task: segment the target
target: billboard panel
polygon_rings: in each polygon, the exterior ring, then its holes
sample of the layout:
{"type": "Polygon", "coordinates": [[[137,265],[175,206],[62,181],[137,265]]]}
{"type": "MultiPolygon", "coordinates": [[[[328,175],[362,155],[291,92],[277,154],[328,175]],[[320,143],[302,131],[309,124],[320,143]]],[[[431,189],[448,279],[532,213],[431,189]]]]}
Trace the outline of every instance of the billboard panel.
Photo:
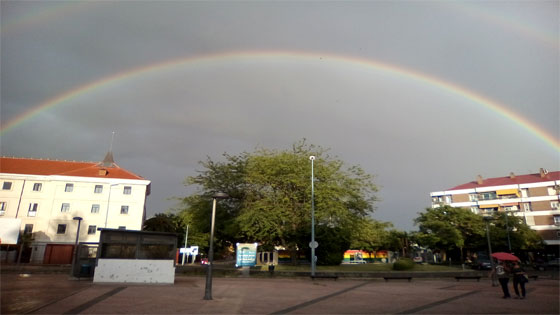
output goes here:
{"type": "Polygon", "coordinates": [[[256,265],[257,251],[257,243],[236,243],[236,267],[241,267],[254,266],[256,265]]]}
{"type": "Polygon", "coordinates": [[[5,245],[10,245],[17,244],[21,225],[21,219],[9,218],[0,218],[0,244],[5,245]]]}

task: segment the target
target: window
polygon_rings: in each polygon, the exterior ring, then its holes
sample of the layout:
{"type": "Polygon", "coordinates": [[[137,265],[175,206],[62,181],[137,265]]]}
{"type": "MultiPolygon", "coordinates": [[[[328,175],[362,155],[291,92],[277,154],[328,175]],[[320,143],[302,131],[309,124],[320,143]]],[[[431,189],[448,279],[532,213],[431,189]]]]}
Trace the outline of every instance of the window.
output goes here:
{"type": "Polygon", "coordinates": [[[3,182],[2,190],[11,190],[12,184],[12,182],[3,182]]]}
{"type": "Polygon", "coordinates": [[[472,201],[478,201],[478,195],[476,194],[469,194],[469,200],[472,201]]]}
{"type": "Polygon", "coordinates": [[[132,194],[131,193],[131,186],[124,186],[123,194],[128,195],[132,194]]]}
{"type": "Polygon", "coordinates": [[[119,213],[124,214],[128,214],[129,207],[127,205],[123,205],[122,207],[121,205],[121,212],[119,213]]]}
{"type": "Polygon", "coordinates": [[[101,185],[95,185],[94,193],[102,193],[103,189],[103,186],[101,185]]]}
{"type": "Polygon", "coordinates": [[[472,207],[470,208],[472,213],[477,214],[479,213],[479,208],[477,207],[472,207]]]}
{"type": "Polygon", "coordinates": [[[504,205],[503,210],[507,212],[510,211],[516,211],[518,210],[518,206],[505,206],[504,205]]]}
{"type": "Polygon", "coordinates": [[[57,234],[65,234],[66,232],[66,224],[58,224],[57,230],[57,234]]]}
{"type": "Polygon", "coordinates": [[[42,187],[42,183],[34,183],[33,187],[33,191],[41,191],[42,187]]]}
{"type": "Polygon", "coordinates": [[[445,201],[447,204],[451,204],[452,202],[452,196],[450,195],[446,195],[445,197],[445,201]]]}
{"type": "Polygon", "coordinates": [[[73,190],[74,185],[72,184],[66,184],[65,188],[65,192],[72,192],[73,190]]]}
{"type": "Polygon", "coordinates": [[[522,189],[521,190],[521,195],[523,198],[527,198],[529,197],[528,194],[528,189],[526,188],[522,189]]]}
{"type": "Polygon", "coordinates": [[[6,202],[0,202],[0,216],[3,216],[4,215],[6,210],[7,204],[6,202]]]}
{"type": "Polygon", "coordinates": [[[62,203],[61,210],[61,212],[69,212],[70,208],[70,204],[68,203],[62,203]]]}
{"type": "Polygon", "coordinates": [[[121,230],[126,230],[126,226],[119,226],[118,229],[121,230]]]}
{"type": "Polygon", "coordinates": [[[89,225],[88,228],[88,235],[92,235],[96,234],[96,225],[89,225]]]}
{"type": "Polygon", "coordinates": [[[484,192],[479,194],[479,200],[492,200],[497,199],[497,197],[496,192],[484,192]]]}
{"type": "Polygon", "coordinates": [[[559,202],[557,201],[551,201],[550,204],[552,209],[554,209],[558,210],[559,208],[559,202]]]}
{"type": "Polygon", "coordinates": [[[100,207],[100,205],[98,204],[92,204],[91,211],[91,213],[99,213],[100,207]]]}
{"type": "Polygon", "coordinates": [[[560,225],[560,215],[554,215],[554,225],[558,225],[556,226],[560,225]]]}
{"type": "Polygon", "coordinates": [[[24,234],[31,234],[33,230],[33,224],[25,224],[24,230],[24,234]]]}
{"type": "Polygon", "coordinates": [[[557,194],[557,191],[554,186],[549,187],[547,188],[548,192],[548,195],[553,196],[557,194]]]}
{"type": "Polygon", "coordinates": [[[28,211],[28,216],[31,217],[35,217],[38,208],[38,204],[36,203],[30,203],[28,211]]]}
{"type": "Polygon", "coordinates": [[[523,205],[524,211],[531,211],[531,204],[529,203],[524,203],[523,205]]]}

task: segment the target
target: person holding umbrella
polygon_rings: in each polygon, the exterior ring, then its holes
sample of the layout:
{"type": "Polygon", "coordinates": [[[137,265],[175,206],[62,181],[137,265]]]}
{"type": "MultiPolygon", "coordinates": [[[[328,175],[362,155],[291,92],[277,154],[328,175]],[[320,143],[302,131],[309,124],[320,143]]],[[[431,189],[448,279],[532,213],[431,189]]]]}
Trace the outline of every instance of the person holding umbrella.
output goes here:
{"type": "MultiPolygon", "coordinates": [[[[497,252],[490,255],[494,258],[499,260],[498,266],[496,266],[495,271],[501,286],[504,294],[503,298],[506,299],[511,297],[509,292],[508,285],[509,281],[510,273],[514,273],[513,272],[506,263],[508,261],[519,261],[519,258],[512,254],[503,252],[497,252]]],[[[515,285],[515,277],[514,280],[514,289],[517,294],[517,288],[515,285]]]]}
{"type": "Polygon", "coordinates": [[[492,272],[495,273],[501,286],[503,292],[503,296],[502,298],[506,299],[511,297],[508,286],[509,280],[510,274],[509,276],[510,271],[509,267],[504,263],[504,261],[499,260],[498,264],[492,272]]]}

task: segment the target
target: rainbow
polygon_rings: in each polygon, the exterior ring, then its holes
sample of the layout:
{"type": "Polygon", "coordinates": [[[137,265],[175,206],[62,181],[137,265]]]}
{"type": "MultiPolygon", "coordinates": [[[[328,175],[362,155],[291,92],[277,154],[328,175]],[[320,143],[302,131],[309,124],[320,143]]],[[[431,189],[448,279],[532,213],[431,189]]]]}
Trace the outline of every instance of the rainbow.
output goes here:
{"type": "Polygon", "coordinates": [[[75,88],[46,101],[14,118],[1,126],[0,135],[5,133],[27,120],[32,118],[40,113],[56,106],[64,104],[77,97],[112,84],[145,76],[163,71],[171,71],[180,66],[190,65],[206,65],[210,66],[215,62],[221,61],[294,60],[295,62],[320,60],[327,63],[340,63],[347,66],[357,66],[389,75],[419,82],[426,85],[434,87],[448,93],[465,99],[482,106],[512,121],[552,147],[560,152],[560,141],[537,125],[499,103],[465,88],[429,75],[401,67],[368,59],[338,55],[304,52],[284,52],[274,51],[272,52],[232,52],[189,57],[169,60],[140,67],[112,75],[75,88]]]}

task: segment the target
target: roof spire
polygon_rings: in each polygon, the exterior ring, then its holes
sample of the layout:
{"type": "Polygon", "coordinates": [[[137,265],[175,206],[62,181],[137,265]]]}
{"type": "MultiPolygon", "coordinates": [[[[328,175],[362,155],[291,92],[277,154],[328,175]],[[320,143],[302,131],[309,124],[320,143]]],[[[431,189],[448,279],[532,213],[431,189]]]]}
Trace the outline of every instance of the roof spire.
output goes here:
{"type": "Polygon", "coordinates": [[[107,153],[104,159],[100,164],[105,167],[113,167],[115,163],[114,160],[112,150],[114,139],[115,133],[113,130],[112,135],[109,151],[107,153]]]}

